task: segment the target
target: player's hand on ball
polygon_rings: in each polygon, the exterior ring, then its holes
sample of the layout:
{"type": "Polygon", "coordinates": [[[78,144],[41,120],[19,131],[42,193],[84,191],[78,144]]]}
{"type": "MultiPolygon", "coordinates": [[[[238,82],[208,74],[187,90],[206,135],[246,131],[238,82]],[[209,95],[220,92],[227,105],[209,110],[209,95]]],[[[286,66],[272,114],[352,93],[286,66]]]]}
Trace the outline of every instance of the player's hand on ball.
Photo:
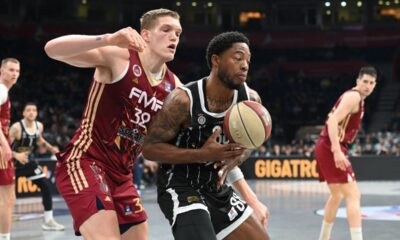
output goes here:
{"type": "Polygon", "coordinates": [[[107,42],[111,45],[117,46],[123,48],[127,48],[132,49],[139,52],[142,52],[146,46],[145,42],[139,33],[134,29],[130,27],[128,27],[120,30],[107,36],[107,42]]]}
{"type": "Polygon", "coordinates": [[[202,151],[204,162],[227,161],[231,159],[234,159],[242,155],[245,150],[245,149],[242,145],[235,143],[223,144],[217,143],[217,139],[220,135],[222,130],[219,128],[210,136],[204,144],[201,149],[202,151]]]}

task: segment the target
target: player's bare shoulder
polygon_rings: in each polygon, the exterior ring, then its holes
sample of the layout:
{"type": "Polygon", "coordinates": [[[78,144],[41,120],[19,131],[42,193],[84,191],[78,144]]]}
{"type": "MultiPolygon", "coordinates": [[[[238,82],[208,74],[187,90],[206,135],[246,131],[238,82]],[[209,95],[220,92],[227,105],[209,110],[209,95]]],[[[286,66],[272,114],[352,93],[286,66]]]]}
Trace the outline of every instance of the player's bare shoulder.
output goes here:
{"type": "Polygon", "coordinates": [[[253,89],[249,88],[249,97],[251,101],[255,101],[256,102],[261,103],[261,99],[258,93],[253,89]]]}
{"type": "Polygon", "coordinates": [[[357,91],[349,91],[345,93],[344,93],[341,100],[340,105],[342,105],[344,107],[349,108],[350,111],[353,112],[353,113],[358,111],[359,105],[362,100],[362,98],[359,92],[357,91]]]}
{"type": "Polygon", "coordinates": [[[38,121],[36,121],[36,122],[38,126],[39,133],[42,133],[44,129],[44,126],[42,122],[38,121]]]}
{"type": "Polygon", "coordinates": [[[9,135],[12,141],[16,139],[19,139],[20,138],[22,129],[21,128],[21,124],[18,122],[16,122],[12,124],[9,130],[9,135]]]}
{"type": "Polygon", "coordinates": [[[128,49],[122,48],[115,46],[104,46],[106,47],[99,48],[99,50],[105,58],[104,65],[100,65],[96,66],[95,76],[95,80],[99,82],[109,84],[116,80],[120,76],[124,74],[124,71],[126,71],[129,65],[129,60],[130,54],[128,49]]]}

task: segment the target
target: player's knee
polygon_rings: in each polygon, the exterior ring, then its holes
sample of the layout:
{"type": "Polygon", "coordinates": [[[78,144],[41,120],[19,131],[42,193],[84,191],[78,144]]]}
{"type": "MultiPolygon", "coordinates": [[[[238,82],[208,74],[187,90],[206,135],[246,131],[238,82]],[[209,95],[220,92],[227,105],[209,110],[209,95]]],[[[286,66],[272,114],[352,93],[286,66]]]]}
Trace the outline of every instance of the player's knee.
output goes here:
{"type": "Polygon", "coordinates": [[[331,197],[333,201],[340,202],[344,197],[345,196],[341,193],[335,193],[331,194],[331,197]]]}
{"type": "Polygon", "coordinates": [[[16,201],[16,199],[15,194],[11,194],[7,196],[1,196],[0,199],[0,207],[5,208],[9,208],[13,206],[14,206],[14,205],[16,201]]]}

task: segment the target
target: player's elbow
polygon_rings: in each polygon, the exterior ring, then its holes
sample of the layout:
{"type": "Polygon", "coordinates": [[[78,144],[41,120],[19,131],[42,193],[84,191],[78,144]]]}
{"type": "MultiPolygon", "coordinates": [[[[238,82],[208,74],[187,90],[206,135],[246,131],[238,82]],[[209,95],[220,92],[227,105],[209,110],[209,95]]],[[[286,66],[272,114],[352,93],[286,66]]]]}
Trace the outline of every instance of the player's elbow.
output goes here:
{"type": "Polygon", "coordinates": [[[326,124],[329,126],[334,125],[338,123],[338,122],[335,116],[331,116],[327,119],[326,124]]]}
{"type": "Polygon", "coordinates": [[[53,59],[60,60],[61,58],[62,57],[58,54],[57,53],[55,43],[53,41],[49,41],[49,43],[48,41],[44,47],[44,51],[46,52],[47,56],[53,59]]]}
{"type": "Polygon", "coordinates": [[[145,143],[143,146],[142,150],[142,154],[145,159],[153,159],[152,156],[152,144],[148,143],[145,143]]]}

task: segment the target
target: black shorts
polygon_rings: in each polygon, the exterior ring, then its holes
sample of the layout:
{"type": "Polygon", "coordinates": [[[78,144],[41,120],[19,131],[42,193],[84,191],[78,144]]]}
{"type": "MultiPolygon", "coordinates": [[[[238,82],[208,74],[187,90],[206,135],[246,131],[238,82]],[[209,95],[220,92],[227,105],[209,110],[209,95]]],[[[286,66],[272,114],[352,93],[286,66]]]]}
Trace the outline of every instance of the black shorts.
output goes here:
{"type": "Polygon", "coordinates": [[[42,168],[38,163],[38,162],[34,160],[30,160],[29,162],[25,164],[21,164],[20,162],[16,161],[15,162],[16,177],[24,176],[28,178],[30,180],[34,180],[42,178],[46,177],[45,176],[45,175],[42,168]]]}
{"type": "Polygon", "coordinates": [[[224,185],[218,192],[188,186],[175,188],[171,187],[166,189],[158,188],[158,202],[162,211],[170,223],[171,227],[173,227],[176,219],[179,214],[194,210],[201,209],[209,213],[215,232],[217,239],[223,239],[238,227],[252,214],[253,210],[235,193],[231,187],[224,185]]]}

